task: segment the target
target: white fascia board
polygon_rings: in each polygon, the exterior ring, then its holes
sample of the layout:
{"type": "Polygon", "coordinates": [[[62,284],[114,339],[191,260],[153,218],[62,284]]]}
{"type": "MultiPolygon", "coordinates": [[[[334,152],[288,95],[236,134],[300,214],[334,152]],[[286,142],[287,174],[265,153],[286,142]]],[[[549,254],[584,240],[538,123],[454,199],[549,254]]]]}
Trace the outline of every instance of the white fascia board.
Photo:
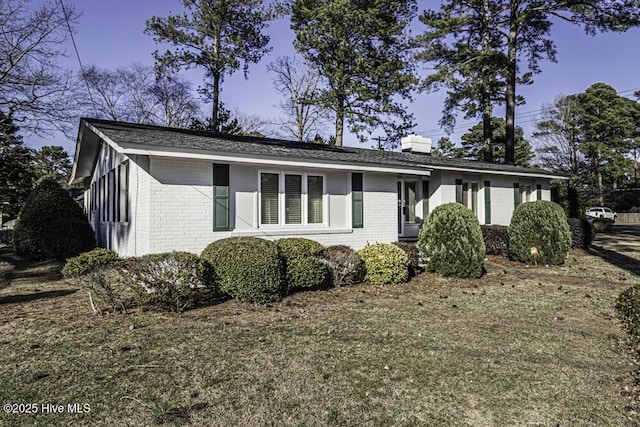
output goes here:
{"type": "Polygon", "coordinates": [[[125,151],[123,147],[111,140],[111,139],[98,129],[89,123],[85,125],[94,133],[98,136],[106,143],[118,153],[121,154],[125,151]]]}
{"type": "Polygon", "coordinates": [[[430,167],[435,170],[452,171],[457,171],[465,173],[485,174],[502,175],[524,177],[540,178],[553,179],[558,179],[569,180],[569,178],[564,176],[553,175],[543,174],[532,172],[531,173],[510,171],[504,171],[484,169],[476,169],[456,167],[449,167],[437,166],[431,165],[430,167]]]}
{"type": "Polygon", "coordinates": [[[283,166],[295,168],[309,168],[341,170],[388,173],[426,176],[430,176],[431,172],[431,168],[427,166],[414,169],[389,166],[373,166],[358,164],[329,163],[313,161],[287,160],[261,157],[257,157],[204,153],[173,151],[151,150],[136,148],[124,148],[121,152],[128,155],[142,155],[173,158],[217,161],[222,162],[263,165],[276,166],[283,166]]]}

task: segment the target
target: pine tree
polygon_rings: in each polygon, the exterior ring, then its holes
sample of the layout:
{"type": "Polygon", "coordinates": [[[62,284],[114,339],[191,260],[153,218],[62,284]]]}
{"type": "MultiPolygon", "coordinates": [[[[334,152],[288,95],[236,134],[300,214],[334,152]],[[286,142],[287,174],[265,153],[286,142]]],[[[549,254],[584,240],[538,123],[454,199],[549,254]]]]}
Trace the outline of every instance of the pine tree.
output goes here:
{"type": "Polygon", "coordinates": [[[353,0],[295,0],[292,5],[291,26],[295,33],[295,47],[309,63],[316,67],[325,84],[314,102],[335,113],[335,145],[342,145],[345,124],[362,140],[376,128],[382,127],[392,145],[396,145],[399,137],[413,127],[413,118],[399,102],[399,98],[410,99],[412,90],[416,82],[408,27],[417,12],[416,0],[370,0],[365,2],[353,0]]]}
{"type": "Polygon", "coordinates": [[[0,111],[0,210],[3,216],[2,221],[15,218],[28,197],[35,184],[36,176],[33,167],[34,155],[32,150],[24,145],[22,138],[18,134],[18,128],[13,122],[12,118],[0,111]]]}
{"type": "MultiPolygon", "coordinates": [[[[468,133],[464,134],[461,138],[462,152],[461,157],[479,160],[484,160],[483,148],[484,149],[483,139],[484,127],[482,122],[469,129],[468,133]]],[[[493,117],[491,123],[492,139],[493,137],[494,161],[497,163],[504,163],[506,135],[505,119],[493,117]]],[[[531,145],[524,137],[524,133],[521,127],[517,126],[516,131],[515,158],[514,165],[530,167],[533,156],[531,145]]]]}
{"type": "Polygon", "coordinates": [[[219,113],[221,85],[224,79],[242,67],[246,79],[247,77],[249,64],[258,62],[264,54],[270,51],[268,44],[271,38],[263,33],[269,14],[264,8],[261,0],[240,0],[228,1],[206,0],[181,0],[188,12],[181,15],[171,15],[165,18],[153,17],[147,21],[145,33],[152,35],[157,43],[172,43],[175,47],[162,53],[156,51],[154,55],[158,68],[185,68],[202,67],[205,71],[205,86],[200,90],[206,95],[211,96],[212,108],[211,122],[214,130],[219,131],[220,118],[219,113]]]}
{"type": "Polygon", "coordinates": [[[435,71],[425,79],[422,87],[430,91],[446,87],[447,93],[440,125],[450,132],[455,125],[457,112],[462,110],[465,119],[481,117],[483,125],[482,141],[483,159],[487,161],[493,161],[493,135],[491,122],[494,103],[502,101],[503,87],[503,70],[507,60],[502,51],[502,39],[496,29],[501,18],[500,14],[501,10],[499,2],[487,0],[474,0],[462,2],[458,0],[447,0],[440,3],[440,11],[425,10],[419,19],[428,28],[418,39],[421,49],[416,58],[434,65],[435,71]]]}
{"type": "Polygon", "coordinates": [[[578,127],[581,133],[582,141],[580,145],[580,151],[586,155],[595,177],[595,186],[598,190],[597,197],[602,205],[604,201],[604,189],[607,184],[616,185],[624,174],[624,165],[628,163],[626,157],[630,153],[633,139],[640,124],[640,105],[636,102],[623,97],[619,96],[614,88],[604,83],[596,83],[590,87],[583,93],[576,96],[577,103],[578,127]]]}

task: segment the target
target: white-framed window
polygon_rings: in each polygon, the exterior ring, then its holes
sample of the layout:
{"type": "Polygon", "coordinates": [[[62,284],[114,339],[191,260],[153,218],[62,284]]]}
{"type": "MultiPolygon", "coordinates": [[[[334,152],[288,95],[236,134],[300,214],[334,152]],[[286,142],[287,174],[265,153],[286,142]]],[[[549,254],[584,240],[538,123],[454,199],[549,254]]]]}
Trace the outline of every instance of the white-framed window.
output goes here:
{"type": "Polygon", "coordinates": [[[324,225],[327,215],[325,211],[327,207],[325,185],[326,178],[323,174],[271,171],[259,171],[259,226],[287,226],[324,225]]]}

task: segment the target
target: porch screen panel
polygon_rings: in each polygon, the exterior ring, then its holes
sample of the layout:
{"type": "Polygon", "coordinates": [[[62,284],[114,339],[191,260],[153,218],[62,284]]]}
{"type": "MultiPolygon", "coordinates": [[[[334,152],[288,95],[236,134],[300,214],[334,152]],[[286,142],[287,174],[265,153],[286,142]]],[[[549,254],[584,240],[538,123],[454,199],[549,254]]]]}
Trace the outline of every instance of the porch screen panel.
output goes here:
{"type": "Polygon", "coordinates": [[[90,215],[91,219],[94,219],[94,212],[96,209],[97,189],[97,184],[95,180],[91,185],[91,189],[90,210],[90,215]]]}
{"type": "Polygon", "coordinates": [[[542,200],[542,186],[541,184],[537,184],[536,187],[536,196],[537,200],[542,200]]]}
{"type": "Polygon", "coordinates": [[[513,184],[514,192],[514,210],[518,207],[521,202],[521,198],[519,186],[519,183],[515,183],[513,184]]]}
{"type": "Polygon", "coordinates": [[[128,169],[128,161],[120,164],[117,169],[117,193],[116,216],[116,222],[128,222],[128,182],[129,178],[128,169]]]}
{"type": "Polygon", "coordinates": [[[308,217],[307,219],[309,224],[323,224],[323,176],[307,176],[308,210],[308,217]]]}
{"type": "Polygon", "coordinates": [[[299,175],[285,175],[285,224],[301,224],[302,222],[302,177],[299,175]]]}
{"type": "Polygon", "coordinates": [[[261,176],[260,196],[261,208],[261,216],[260,223],[263,225],[277,225],[279,222],[278,208],[279,178],[279,174],[267,173],[262,173],[261,176]]]}
{"type": "Polygon", "coordinates": [[[99,221],[102,222],[105,220],[106,214],[106,205],[104,196],[105,192],[104,175],[98,179],[98,194],[99,192],[98,199],[98,213],[99,221]]]}
{"type": "Polygon", "coordinates": [[[427,218],[429,214],[429,181],[423,181],[422,186],[422,208],[423,220],[424,222],[427,218]]]}
{"type": "Polygon", "coordinates": [[[230,229],[229,218],[229,164],[213,164],[213,197],[214,201],[213,212],[213,231],[226,231],[230,229]]]}
{"type": "Polygon", "coordinates": [[[363,219],[364,215],[363,210],[363,173],[352,173],[352,187],[351,191],[352,203],[352,228],[363,228],[363,219]]]}
{"type": "Polygon", "coordinates": [[[461,179],[457,179],[455,180],[456,192],[456,203],[464,204],[463,199],[463,183],[461,179]]]}
{"type": "Polygon", "coordinates": [[[108,174],[108,208],[107,221],[111,222],[115,221],[115,207],[116,203],[115,180],[115,169],[111,169],[108,174]]]}
{"type": "Polygon", "coordinates": [[[491,224],[491,188],[490,181],[484,181],[484,200],[485,220],[485,224],[491,224]]]}

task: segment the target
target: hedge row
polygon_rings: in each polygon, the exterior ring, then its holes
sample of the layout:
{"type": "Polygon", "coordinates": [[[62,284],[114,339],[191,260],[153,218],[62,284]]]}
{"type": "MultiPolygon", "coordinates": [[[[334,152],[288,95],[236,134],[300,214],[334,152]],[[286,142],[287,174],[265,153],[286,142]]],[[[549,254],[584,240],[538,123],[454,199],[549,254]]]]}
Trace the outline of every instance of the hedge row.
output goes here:
{"type": "Polygon", "coordinates": [[[291,238],[271,241],[253,237],[220,239],[207,246],[200,256],[183,252],[166,253],[120,259],[115,252],[104,249],[95,249],[68,260],[63,270],[64,275],[89,291],[91,305],[94,311],[125,311],[129,306],[144,305],[180,312],[206,301],[225,296],[247,302],[266,303],[277,301],[287,294],[299,290],[349,285],[364,281],[374,284],[394,284],[406,281],[409,276],[409,257],[413,257],[413,271],[417,270],[417,249],[404,245],[384,244],[368,245],[359,252],[345,246],[333,246],[326,248],[311,239],[291,238]]]}
{"type": "MultiPolygon", "coordinates": [[[[481,227],[487,255],[492,255],[509,256],[509,243],[508,226],[494,225],[481,225],[481,227]]],[[[580,248],[587,249],[590,247],[595,231],[590,222],[585,219],[569,218],[567,220],[571,236],[571,248],[580,248]]]]}

